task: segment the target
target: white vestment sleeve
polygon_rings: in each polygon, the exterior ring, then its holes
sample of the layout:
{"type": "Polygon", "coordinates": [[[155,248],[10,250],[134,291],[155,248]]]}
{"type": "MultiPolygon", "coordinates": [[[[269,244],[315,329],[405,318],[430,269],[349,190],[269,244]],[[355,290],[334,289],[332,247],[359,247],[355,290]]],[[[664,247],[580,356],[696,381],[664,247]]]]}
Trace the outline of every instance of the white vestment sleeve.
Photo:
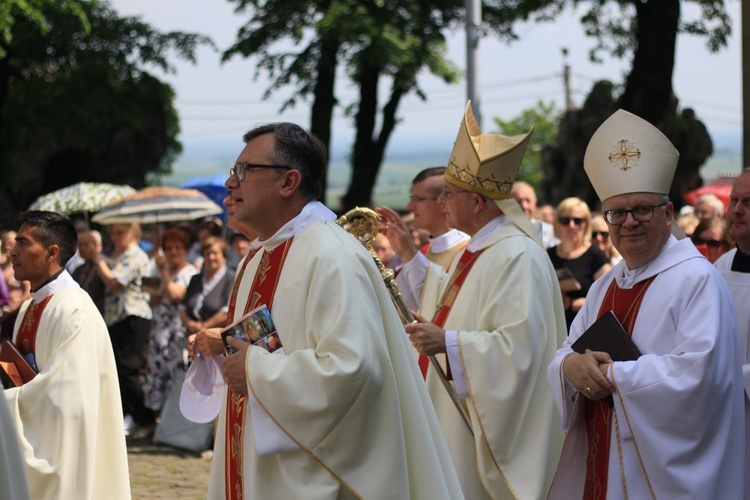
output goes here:
{"type": "Polygon", "coordinates": [[[253,424],[253,429],[255,436],[256,450],[259,457],[296,450],[300,449],[285,432],[279,427],[262,407],[250,391],[248,398],[253,424]]]}
{"type": "Polygon", "coordinates": [[[429,262],[425,256],[419,251],[415,257],[401,267],[400,271],[396,277],[396,281],[403,298],[407,305],[411,310],[417,311],[419,308],[420,299],[429,262]]]}
{"type": "Polygon", "coordinates": [[[459,398],[464,399],[470,396],[461,359],[457,338],[457,331],[451,330],[446,330],[445,334],[446,352],[450,366],[452,378],[459,398]]]}

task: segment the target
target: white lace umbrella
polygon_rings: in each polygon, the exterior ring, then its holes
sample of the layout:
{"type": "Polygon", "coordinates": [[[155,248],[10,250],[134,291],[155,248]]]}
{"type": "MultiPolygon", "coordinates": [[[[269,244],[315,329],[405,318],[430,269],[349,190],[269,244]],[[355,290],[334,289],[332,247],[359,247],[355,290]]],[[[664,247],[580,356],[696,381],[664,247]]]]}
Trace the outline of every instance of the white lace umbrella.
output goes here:
{"type": "Polygon", "coordinates": [[[202,193],[193,189],[183,189],[171,187],[158,186],[144,188],[130,195],[115,201],[103,208],[93,217],[91,221],[104,225],[124,223],[138,223],[142,224],[192,220],[221,213],[222,208],[202,193]]]}
{"type": "Polygon", "coordinates": [[[119,185],[104,183],[96,183],[80,182],[41,196],[30,205],[29,209],[57,212],[66,214],[95,212],[111,202],[136,192],[135,188],[125,185],[119,185]]]}

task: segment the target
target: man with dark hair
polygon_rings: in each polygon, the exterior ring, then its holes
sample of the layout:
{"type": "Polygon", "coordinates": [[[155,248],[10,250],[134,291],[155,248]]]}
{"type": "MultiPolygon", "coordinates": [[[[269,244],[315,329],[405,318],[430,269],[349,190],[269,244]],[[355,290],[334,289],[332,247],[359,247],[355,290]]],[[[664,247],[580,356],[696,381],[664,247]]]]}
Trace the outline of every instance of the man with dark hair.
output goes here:
{"type": "MultiPolygon", "coordinates": [[[[445,184],[444,177],[446,167],[432,167],[423,170],[413,179],[411,193],[406,209],[414,215],[413,224],[415,228],[427,231],[429,235],[429,242],[419,250],[424,254],[427,260],[447,269],[455,256],[466,244],[469,239],[468,235],[456,229],[451,228],[448,223],[447,216],[438,201],[445,184]]],[[[399,238],[391,242],[394,250],[404,262],[410,261],[417,251],[411,239],[403,240],[399,238]]],[[[397,215],[394,211],[387,207],[378,207],[378,213],[386,220],[394,220],[397,215]]],[[[418,304],[409,304],[415,308],[418,304]]]]}
{"type": "Polygon", "coordinates": [[[459,498],[461,490],[433,409],[411,354],[398,314],[369,251],[334,222],[335,215],[317,200],[325,166],[325,150],[321,142],[296,124],[268,124],[244,135],[247,142],[225,184],[232,194],[237,221],[258,233],[262,247],[238,272],[243,273],[230,300],[229,318],[233,321],[264,304],[270,310],[282,348],[273,353],[230,337],[227,343],[240,351],[222,359],[223,378],[228,386],[220,413],[208,497],[213,498],[459,498]]]}
{"type": "Polygon", "coordinates": [[[90,297],[72,278],[63,266],[75,252],[77,235],[70,220],[62,215],[50,212],[30,211],[20,215],[21,227],[10,255],[16,278],[30,281],[32,298],[22,305],[12,339],[22,354],[38,367],[38,374],[26,384],[5,391],[18,431],[31,498],[74,498],[78,499],[131,498],[119,387],[113,354],[105,322],[90,297]]]}

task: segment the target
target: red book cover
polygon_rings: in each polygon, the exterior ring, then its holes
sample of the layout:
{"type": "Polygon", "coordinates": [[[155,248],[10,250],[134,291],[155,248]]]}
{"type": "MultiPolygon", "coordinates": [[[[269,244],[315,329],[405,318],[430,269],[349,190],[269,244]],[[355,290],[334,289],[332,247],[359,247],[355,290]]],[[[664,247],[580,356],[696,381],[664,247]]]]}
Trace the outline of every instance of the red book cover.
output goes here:
{"type": "Polygon", "coordinates": [[[22,383],[17,385],[21,385],[33,379],[37,373],[36,370],[23,355],[12,341],[4,339],[0,347],[0,362],[14,366],[10,368],[3,366],[4,370],[15,383],[18,380],[14,378],[13,369],[15,367],[15,372],[21,377],[22,383]]]}

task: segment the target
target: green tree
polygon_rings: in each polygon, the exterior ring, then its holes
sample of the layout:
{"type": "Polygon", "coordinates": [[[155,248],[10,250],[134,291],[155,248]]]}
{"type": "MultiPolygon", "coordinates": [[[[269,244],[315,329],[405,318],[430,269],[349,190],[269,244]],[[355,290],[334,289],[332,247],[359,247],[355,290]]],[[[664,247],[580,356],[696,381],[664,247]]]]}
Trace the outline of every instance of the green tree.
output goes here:
{"type": "Polygon", "coordinates": [[[394,2],[345,0],[341,1],[269,0],[229,0],[238,5],[237,13],[251,12],[251,19],[239,31],[234,45],[225,51],[223,58],[258,56],[256,76],[263,70],[274,80],[266,93],[266,97],[279,88],[291,85],[296,87],[295,93],[282,105],[282,110],[302,100],[312,99],[311,130],[329,147],[333,112],[338,103],[335,93],[337,69],[344,71],[359,91],[359,99],[344,110],[355,122],[356,137],[352,155],[352,183],[344,199],[344,208],[369,204],[373,188],[387,143],[397,124],[398,105],[408,91],[427,98],[417,85],[416,76],[420,70],[426,69],[448,81],[455,81],[458,72],[444,59],[445,49],[443,31],[456,17],[458,10],[456,1],[399,0],[394,2]],[[380,104],[378,92],[383,82],[392,86],[384,105],[380,104]],[[295,51],[278,51],[276,43],[281,40],[291,40],[295,45],[295,51]]]}
{"type": "Polygon", "coordinates": [[[120,16],[105,4],[85,4],[83,8],[91,30],[85,31],[77,15],[54,9],[43,10],[50,31],[45,35],[40,34],[36,23],[29,19],[17,19],[11,42],[4,46],[6,56],[0,60],[0,174],[4,180],[0,192],[4,208],[23,209],[39,194],[81,180],[108,180],[142,187],[149,176],[169,173],[174,156],[182,149],[176,138],[179,128],[172,89],[142,69],[149,64],[168,72],[174,71],[166,58],[172,53],[194,62],[195,48],[200,44],[211,44],[210,40],[202,35],[179,33],[161,33],[136,18],[120,16]]]}
{"type": "Polygon", "coordinates": [[[55,9],[62,13],[71,14],[78,18],[84,31],[89,32],[88,19],[84,11],[83,5],[91,2],[84,0],[68,0],[64,1],[54,0],[3,0],[0,4],[0,49],[0,59],[6,55],[5,47],[12,43],[14,28],[17,22],[22,21],[32,22],[36,26],[41,34],[47,34],[51,28],[44,10],[55,9]]]}
{"type": "MultiPolygon", "coordinates": [[[[705,37],[709,51],[715,52],[726,45],[731,32],[731,20],[725,9],[723,0],[660,0],[656,1],[626,0],[524,0],[517,1],[496,0],[484,19],[491,25],[507,26],[509,21],[506,15],[512,15],[512,21],[533,17],[537,20],[553,20],[566,8],[584,8],[581,22],[586,34],[597,42],[590,52],[590,58],[594,61],[600,60],[602,51],[619,58],[632,56],[632,65],[619,100],[619,106],[640,116],[657,126],[666,127],[674,126],[672,79],[677,33],[686,33],[705,37]],[[689,4],[697,5],[700,14],[690,19],[683,18],[683,6],[689,4]]],[[[515,37],[512,32],[504,35],[515,37]]]]}
{"type": "Polygon", "coordinates": [[[546,146],[555,144],[557,140],[560,113],[553,100],[546,104],[540,100],[535,107],[523,110],[520,115],[507,121],[495,117],[494,122],[501,134],[510,136],[524,134],[533,128],[533,132],[519,172],[518,179],[529,183],[538,191],[544,176],[541,166],[541,150],[546,146]]]}

